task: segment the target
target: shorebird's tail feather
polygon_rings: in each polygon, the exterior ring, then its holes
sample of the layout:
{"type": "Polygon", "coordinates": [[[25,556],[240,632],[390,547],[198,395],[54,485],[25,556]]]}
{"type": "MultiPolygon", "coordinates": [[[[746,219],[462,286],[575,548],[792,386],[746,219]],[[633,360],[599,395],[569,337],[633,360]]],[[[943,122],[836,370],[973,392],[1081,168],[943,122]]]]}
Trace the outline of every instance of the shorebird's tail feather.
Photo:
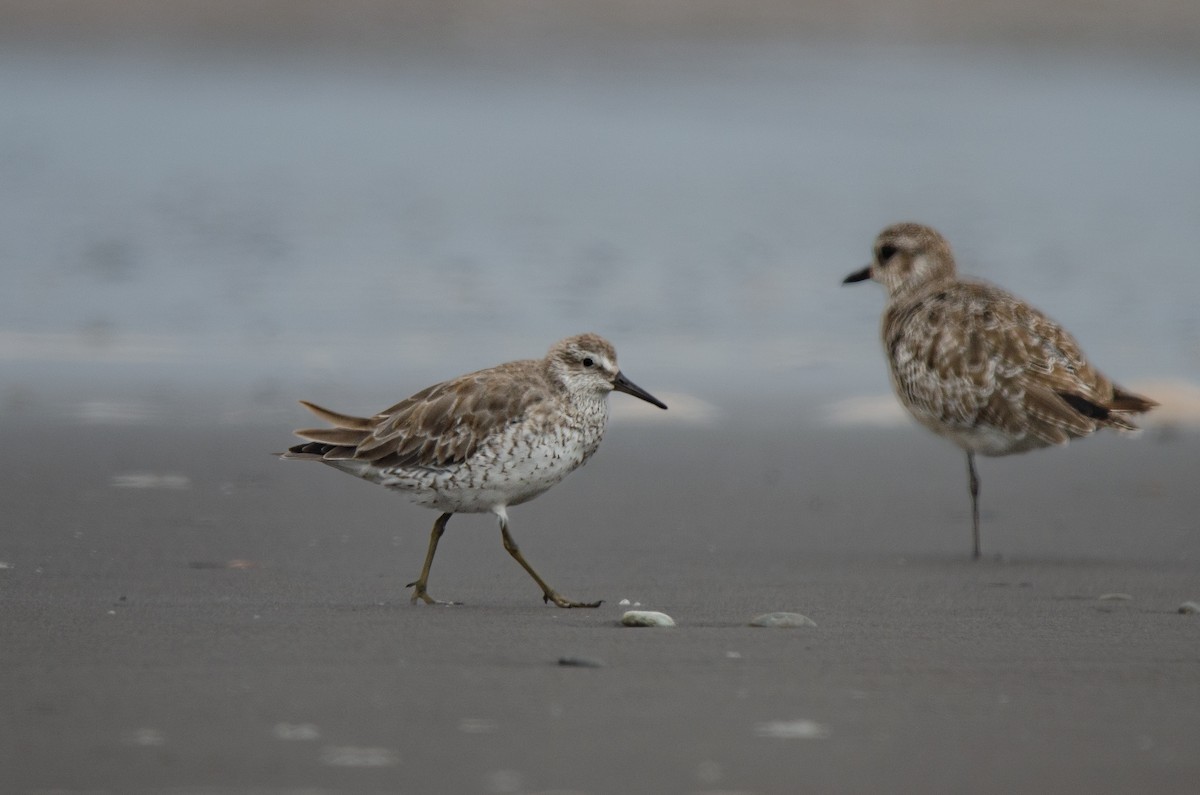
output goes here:
{"type": "Polygon", "coordinates": [[[323,429],[302,429],[292,432],[303,439],[328,445],[355,447],[365,440],[369,435],[367,431],[353,430],[342,428],[327,428],[323,429]]]}
{"type": "Polygon", "coordinates": [[[294,434],[307,441],[303,444],[292,446],[287,452],[280,454],[281,458],[292,460],[318,460],[327,462],[353,459],[358,445],[370,437],[373,426],[371,420],[335,412],[306,401],[300,401],[311,413],[335,426],[331,428],[305,429],[295,430],[294,434]]]}
{"type": "Polygon", "coordinates": [[[1080,414],[1095,422],[1097,426],[1126,431],[1136,431],[1140,428],[1126,415],[1143,413],[1158,405],[1155,401],[1123,390],[1114,386],[1112,398],[1104,403],[1072,393],[1060,392],[1059,396],[1073,409],[1080,414]]]}
{"type": "Polygon", "coordinates": [[[1144,413],[1159,405],[1156,401],[1124,390],[1119,387],[1114,386],[1113,397],[1108,406],[1111,412],[1130,413],[1144,413]]]}
{"type": "Polygon", "coordinates": [[[291,447],[286,452],[278,454],[280,458],[288,460],[302,460],[333,461],[353,458],[354,449],[350,447],[332,445],[315,442],[307,442],[307,443],[291,447]]]}
{"type": "Polygon", "coordinates": [[[337,413],[307,401],[301,400],[301,404],[316,416],[339,428],[350,430],[370,431],[374,425],[371,419],[337,413]]]}

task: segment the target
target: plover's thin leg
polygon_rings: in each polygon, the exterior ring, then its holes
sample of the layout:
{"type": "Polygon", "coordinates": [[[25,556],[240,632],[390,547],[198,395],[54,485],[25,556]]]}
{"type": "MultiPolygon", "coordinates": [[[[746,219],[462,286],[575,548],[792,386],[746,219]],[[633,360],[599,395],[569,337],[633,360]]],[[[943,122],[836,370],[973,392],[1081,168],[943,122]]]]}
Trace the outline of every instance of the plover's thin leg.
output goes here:
{"type": "Polygon", "coordinates": [[[967,458],[969,477],[969,487],[972,505],[973,541],[973,558],[977,560],[981,558],[981,545],[978,501],[979,489],[979,480],[974,461],[974,451],[967,451],[967,458]]]}
{"type": "Polygon", "coordinates": [[[543,591],[545,602],[553,601],[556,606],[564,608],[594,608],[599,606],[603,600],[589,603],[571,601],[561,596],[542,579],[525,559],[509,532],[506,517],[500,516],[500,524],[504,548],[531,576],[543,591]]]}
{"type": "Polygon", "coordinates": [[[440,515],[434,524],[430,537],[427,553],[419,579],[414,582],[407,584],[406,587],[413,587],[414,591],[410,600],[414,605],[419,598],[427,604],[441,604],[448,605],[461,604],[456,602],[443,602],[434,599],[426,593],[426,588],[431,566],[440,538],[444,532],[447,522],[452,515],[451,511],[440,515]]]}

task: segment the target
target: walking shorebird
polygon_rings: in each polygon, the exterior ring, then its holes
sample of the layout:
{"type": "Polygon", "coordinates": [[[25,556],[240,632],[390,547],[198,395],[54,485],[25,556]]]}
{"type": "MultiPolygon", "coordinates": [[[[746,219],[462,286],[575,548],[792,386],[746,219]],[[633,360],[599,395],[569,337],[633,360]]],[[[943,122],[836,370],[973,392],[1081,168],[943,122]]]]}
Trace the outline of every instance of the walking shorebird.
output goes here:
{"type": "Polygon", "coordinates": [[[882,338],[895,392],[903,405],[920,424],[957,444],[966,452],[971,500],[974,558],[981,556],[978,501],[979,484],[974,455],[1001,456],[1068,442],[1103,428],[1131,431],[1138,428],[1128,417],[1152,409],[1157,403],[1116,386],[1086,360],[1078,344],[1066,330],[1024,301],[993,285],[959,280],[949,244],[935,229],[913,223],[900,223],[885,228],[875,239],[872,264],[844,278],[844,285],[869,279],[882,283],[889,293],[882,320],[882,338]]]}
{"type": "Polygon", "coordinates": [[[547,584],[525,559],[510,534],[506,509],[537,497],[587,461],[598,449],[608,418],[607,395],[614,390],[627,393],[666,410],[666,405],[627,379],[618,368],[616,353],[611,343],[594,334],[581,334],[556,342],[543,359],[515,361],[470,373],[425,389],[371,418],[343,415],[301,400],[303,406],[335,427],[294,431],[307,442],[291,448],[281,458],[318,461],[350,474],[407,494],[414,503],[443,512],[434,523],[419,579],[411,583],[413,603],[441,604],[427,593],[428,576],[438,543],[452,514],[493,512],[498,518],[505,550],[528,572],[542,590],[544,600],[563,608],[599,606],[600,602],[577,602],[565,598],[547,584]]]}

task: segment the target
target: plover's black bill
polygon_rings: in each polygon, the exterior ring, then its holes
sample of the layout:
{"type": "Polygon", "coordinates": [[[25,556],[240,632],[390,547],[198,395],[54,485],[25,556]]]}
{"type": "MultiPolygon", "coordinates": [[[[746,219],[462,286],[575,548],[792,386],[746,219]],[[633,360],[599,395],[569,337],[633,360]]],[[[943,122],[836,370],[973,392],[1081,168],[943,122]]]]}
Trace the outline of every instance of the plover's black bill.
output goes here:
{"type": "Polygon", "coordinates": [[[847,284],[854,283],[870,279],[870,265],[868,265],[863,268],[845,277],[842,284],[847,284]]]}

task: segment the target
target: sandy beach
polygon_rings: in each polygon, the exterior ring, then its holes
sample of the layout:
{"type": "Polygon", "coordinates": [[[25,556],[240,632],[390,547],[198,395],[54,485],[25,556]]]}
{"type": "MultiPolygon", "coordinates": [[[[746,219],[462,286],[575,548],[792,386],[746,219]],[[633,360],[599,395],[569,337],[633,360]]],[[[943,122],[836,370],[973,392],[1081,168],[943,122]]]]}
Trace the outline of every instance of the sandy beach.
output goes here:
{"type": "Polygon", "coordinates": [[[1200,724],[1199,617],[1178,614],[1181,602],[1200,599],[1200,545],[1193,530],[1198,506],[1189,468],[1200,446],[1191,434],[1168,441],[1099,438],[1011,466],[983,466],[986,561],[969,561],[965,491],[956,452],[910,430],[879,434],[745,428],[723,471],[710,468],[703,450],[731,449],[723,433],[614,427],[597,460],[542,499],[512,511],[514,535],[548,580],[570,597],[606,600],[596,611],[544,607],[533,585],[503,551],[492,519],[462,515],[451,521],[431,579],[431,593],[465,603],[441,609],[410,605],[403,585],[418,569],[433,514],[324,467],[276,461],[265,454],[286,440],[286,427],[155,428],[153,433],[35,424],[5,434],[6,447],[38,452],[3,463],[7,492],[2,662],[4,790],[15,792],[478,792],[631,793],[954,792],[1192,792],[1200,772],[1192,741],[1200,724]],[[620,628],[623,599],[675,617],[673,629],[620,628]],[[816,628],[752,629],[751,617],[776,610],[807,614],[816,628]],[[923,464],[915,483],[893,471],[915,457],[923,464]],[[835,459],[820,454],[835,442],[847,448],[835,459]]]}
{"type": "Polygon", "coordinates": [[[613,794],[974,793],[1180,794],[1200,792],[1200,616],[1179,609],[1200,599],[1200,272],[1194,266],[1200,205],[1200,5],[1189,1],[993,3],[681,0],[176,3],[0,0],[0,792],[51,795],[613,794]],[[567,598],[605,601],[595,610],[554,609],[504,550],[492,516],[454,516],[439,548],[428,589],[453,608],[409,604],[435,513],[325,467],[273,458],[309,420],[297,398],[367,414],[448,376],[545,351],[553,340],[589,330],[614,341],[624,373],[672,407],[664,413],[621,395],[598,456],[546,495],[510,510],[512,532],[531,564],[567,598]],[[885,223],[912,219],[935,225],[952,241],[963,271],[1005,286],[1065,324],[1106,374],[1161,402],[1137,438],[1106,433],[1057,449],[980,462],[984,560],[972,563],[965,457],[903,416],[890,392],[879,337],[880,289],[841,287],[885,223]],[[675,628],[623,628],[618,621],[632,607],[670,614],[675,628]],[[757,629],[751,619],[778,610],[806,615],[816,626],[757,629]]]}

